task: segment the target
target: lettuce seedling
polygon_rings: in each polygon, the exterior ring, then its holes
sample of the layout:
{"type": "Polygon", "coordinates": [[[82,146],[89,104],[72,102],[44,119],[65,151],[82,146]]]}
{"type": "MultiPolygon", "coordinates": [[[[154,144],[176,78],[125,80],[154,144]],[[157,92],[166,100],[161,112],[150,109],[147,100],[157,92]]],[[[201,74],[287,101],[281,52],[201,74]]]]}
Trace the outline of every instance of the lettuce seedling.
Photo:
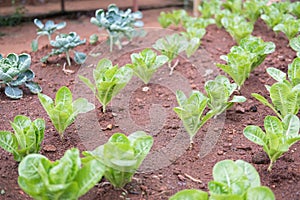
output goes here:
{"type": "Polygon", "coordinates": [[[159,18],[158,16],[158,21],[163,28],[166,28],[170,26],[171,25],[179,26],[182,22],[182,21],[186,16],[187,18],[187,14],[185,10],[174,10],[171,12],[161,12],[159,18]]]}
{"type": "Polygon", "coordinates": [[[186,48],[185,51],[188,58],[194,54],[201,44],[201,40],[204,35],[206,34],[206,30],[204,28],[188,27],[186,30],[186,32],[181,32],[180,34],[184,37],[183,40],[186,44],[186,48]]]}
{"type": "Polygon", "coordinates": [[[213,18],[219,11],[220,13],[221,7],[222,2],[219,0],[202,0],[198,8],[201,14],[201,17],[205,19],[213,18]]]}
{"type": "Polygon", "coordinates": [[[252,32],[254,28],[253,24],[249,22],[243,17],[237,14],[231,14],[229,15],[225,15],[221,20],[222,25],[228,33],[232,36],[235,41],[239,44],[240,40],[250,35],[251,35],[252,32]]]}
{"type": "Polygon", "coordinates": [[[66,22],[61,22],[57,24],[55,24],[52,20],[48,20],[44,25],[39,19],[34,19],[34,24],[38,27],[37,32],[37,38],[33,40],[31,44],[32,50],[34,52],[38,50],[38,40],[40,37],[41,36],[48,36],[49,43],[51,40],[51,35],[55,33],[58,30],[62,29],[66,26],[66,22]]]}
{"type": "Polygon", "coordinates": [[[186,41],[184,37],[179,35],[175,33],[176,34],[168,35],[166,37],[158,39],[154,45],[153,44],[153,48],[157,50],[163,55],[167,56],[168,58],[168,66],[170,69],[170,74],[171,76],[173,72],[178,63],[178,60],[172,67],[172,61],[177,57],[179,53],[183,52],[186,48],[186,41]]]}
{"type": "Polygon", "coordinates": [[[131,79],[133,72],[131,68],[125,66],[120,68],[119,69],[118,65],[113,66],[111,61],[105,58],[99,61],[96,68],[93,72],[94,84],[87,78],[79,75],[80,80],[86,84],[93,92],[98,100],[101,104],[103,108],[103,112],[105,113],[107,104],[122,90],[131,79]]]}
{"type": "Polygon", "coordinates": [[[228,10],[232,13],[238,14],[242,12],[242,0],[226,0],[226,1],[222,3],[222,6],[223,8],[228,10]]]}
{"type": "Polygon", "coordinates": [[[214,113],[208,113],[204,116],[203,117],[203,112],[205,109],[207,105],[209,100],[205,95],[198,91],[193,91],[188,99],[182,91],[176,91],[176,96],[179,106],[174,108],[174,110],[178,116],[182,121],[184,126],[190,137],[190,143],[192,148],[193,140],[193,138],[201,127],[212,117],[214,116],[214,113]]]}
{"type": "Polygon", "coordinates": [[[276,7],[275,4],[273,4],[269,6],[263,6],[263,14],[261,15],[261,19],[265,22],[270,29],[272,29],[278,24],[282,21],[284,20],[284,11],[276,7]]]}
{"type": "Polygon", "coordinates": [[[168,57],[164,55],[158,55],[152,50],[147,48],[145,49],[139,53],[135,53],[131,54],[131,60],[132,64],[127,64],[126,66],[132,69],[135,75],[141,79],[145,84],[148,84],[152,76],[157,70],[157,69],[163,65],[168,61],[168,57]]]}
{"type": "Polygon", "coordinates": [[[88,192],[92,187],[100,181],[104,174],[105,168],[101,163],[96,160],[89,160],[83,161],[80,157],[79,150],[74,148],[66,151],[62,158],[53,162],[44,156],[39,154],[31,154],[23,159],[18,168],[19,177],[18,178],[18,183],[21,189],[34,199],[45,200],[56,200],[63,199],[76,200],[81,196],[88,192]]]}
{"type": "Polygon", "coordinates": [[[292,15],[287,14],[283,16],[284,18],[284,20],[283,20],[272,29],[275,31],[280,31],[284,33],[289,40],[290,40],[296,36],[299,33],[300,29],[300,21],[299,19],[295,19],[292,15]]]}
{"type": "Polygon", "coordinates": [[[205,19],[207,18],[201,18],[186,16],[183,20],[183,26],[185,29],[192,28],[205,29],[208,25],[215,24],[215,20],[211,18],[205,19]]]}
{"type": "Polygon", "coordinates": [[[19,162],[27,155],[33,153],[39,153],[41,144],[44,137],[45,124],[44,120],[39,118],[32,122],[27,116],[17,115],[11,123],[11,125],[14,131],[14,134],[8,131],[0,131],[0,147],[9,152],[13,154],[15,160],[19,162]]]}
{"type": "Polygon", "coordinates": [[[251,71],[253,70],[261,64],[265,59],[267,55],[272,53],[274,52],[276,47],[274,43],[272,42],[264,42],[261,38],[252,36],[251,35],[247,37],[242,39],[240,42],[238,47],[236,46],[232,47],[231,52],[235,52],[237,53],[241,51],[240,47],[241,48],[246,52],[251,53],[251,57],[255,60],[252,65],[251,67],[251,71]]]}
{"type": "Polygon", "coordinates": [[[37,84],[38,83],[33,82],[35,75],[33,71],[29,69],[31,64],[31,58],[29,54],[25,54],[25,53],[18,55],[14,53],[9,53],[6,58],[2,57],[1,53],[0,56],[0,89],[2,84],[5,85],[5,95],[13,99],[18,99],[22,98],[23,94],[23,91],[17,86],[20,86],[24,84],[29,89],[31,93],[37,94],[37,93],[42,91],[41,87],[37,84]]]}
{"type": "Polygon", "coordinates": [[[300,140],[299,130],[300,124],[299,118],[295,115],[287,114],[281,122],[277,117],[273,116],[267,116],[264,121],[264,125],[265,133],[261,128],[257,126],[251,125],[246,127],[243,132],[245,137],[251,141],[263,147],[263,149],[268,155],[270,160],[270,164],[267,171],[271,171],[273,165],[279,157],[281,157],[284,153],[288,151],[291,146],[295,143],[300,140]]]}
{"type": "Polygon", "coordinates": [[[209,113],[213,113],[215,117],[216,116],[219,115],[234,105],[234,103],[241,103],[246,101],[246,98],[243,96],[236,96],[234,95],[231,100],[229,100],[233,93],[236,89],[238,84],[234,83],[230,83],[229,79],[227,77],[219,75],[214,80],[210,80],[205,83],[205,88],[207,95],[208,99],[209,99],[207,104],[210,109],[209,113]]]}
{"type": "Polygon", "coordinates": [[[296,37],[291,39],[289,43],[290,47],[295,51],[297,52],[297,57],[300,57],[300,36],[298,36],[296,37]]]}
{"type": "Polygon", "coordinates": [[[300,2],[296,1],[297,2],[294,2],[290,4],[291,12],[292,14],[298,18],[300,18],[300,2]]]}
{"type": "Polygon", "coordinates": [[[263,12],[263,7],[267,4],[268,0],[248,0],[243,3],[243,11],[244,15],[250,22],[254,24],[263,12]]]}
{"type": "Polygon", "coordinates": [[[90,18],[90,22],[100,28],[104,28],[107,32],[109,36],[110,52],[112,52],[113,48],[113,44],[117,45],[120,50],[122,47],[122,43],[121,41],[123,37],[126,37],[131,40],[136,34],[134,27],[141,27],[145,24],[141,21],[140,20],[143,16],[141,12],[140,11],[132,13],[130,9],[126,10],[125,12],[121,10],[114,4],[110,4],[107,9],[107,11],[103,10],[105,9],[100,9],[96,10],[95,17],[90,18]]]}
{"type": "Polygon", "coordinates": [[[199,190],[183,190],[177,193],[170,198],[170,200],[180,200],[184,199],[189,200],[195,199],[200,200],[215,200],[220,199],[249,200],[275,200],[275,197],[271,189],[265,186],[261,186],[260,178],[258,173],[254,167],[250,164],[242,160],[238,160],[234,161],[230,160],[224,160],[219,162],[214,166],[213,171],[213,176],[214,180],[208,183],[208,187],[210,196],[206,192],[199,190]]]}
{"type": "Polygon", "coordinates": [[[288,76],[289,80],[286,80],[286,74],[278,69],[272,68],[267,68],[267,73],[278,82],[277,82],[271,86],[266,86],[267,90],[269,91],[271,100],[273,105],[263,96],[256,93],[252,93],[252,96],[258,100],[263,104],[267,106],[273,110],[281,120],[287,115],[290,114],[297,114],[300,108],[300,84],[299,86],[300,80],[300,59],[296,58],[293,63],[288,66],[288,76]]]}
{"type": "Polygon", "coordinates": [[[117,188],[123,188],[126,184],[130,182],[133,176],[149,152],[153,144],[153,140],[152,136],[148,135],[142,131],[138,131],[129,135],[128,137],[121,133],[116,133],[112,135],[107,143],[96,148],[95,150],[83,152],[83,156],[84,155],[92,160],[96,160],[103,164],[105,167],[104,177],[109,180],[112,185],[117,188]]]}
{"type": "MultiPolygon", "coordinates": [[[[81,40],[80,39],[79,34],[78,36],[76,32],[71,32],[68,34],[61,34],[56,36],[56,39],[51,41],[50,44],[53,48],[50,54],[49,54],[41,59],[42,62],[46,62],[49,57],[54,55],[58,55],[64,53],[66,54],[66,57],[68,65],[71,66],[70,54],[70,50],[73,49],[78,46],[81,45],[85,44],[86,40],[87,39],[81,40]]],[[[85,62],[86,58],[86,54],[82,52],[78,52],[73,50],[74,52],[74,61],[78,64],[82,64],[85,62]]]]}
{"type": "Polygon", "coordinates": [[[94,104],[88,102],[88,100],[84,98],[80,98],[76,99],[73,103],[72,95],[71,91],[65,86],[63,86],[57,91],[56,95],[55,100],[53,100],[48,96],[44,94],[40,93],[38,95],[40,102],[47,113],[54,126],[60,135],[61,139],[63,139],[63,136],[64,132],[68,126],[72,124],[79,113],[85,113],[90,111],[94,109],[95,108],[94,104]]]}

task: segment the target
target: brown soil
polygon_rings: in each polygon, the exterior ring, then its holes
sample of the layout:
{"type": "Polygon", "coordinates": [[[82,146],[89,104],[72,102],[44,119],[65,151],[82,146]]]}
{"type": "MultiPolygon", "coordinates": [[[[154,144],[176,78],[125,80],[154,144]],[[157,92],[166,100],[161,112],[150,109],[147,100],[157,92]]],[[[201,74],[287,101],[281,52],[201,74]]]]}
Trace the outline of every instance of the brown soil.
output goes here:
{"type": "MultiPolygon", "coordinates": [[[[139,79],[133,78],[131,85],[137,84],[136,89],[132,91],[127,86],[122,94],[131,94],[128,108],[132,121],[136,124],[130,125],[125,132],[121,121],[127,118],[119,107],[122,102],[120,97],[116,98],[108,108],[108,113],[102,114],[101,107],[95,100],[97,120],[102,132],[107,137],[119,131],[131,134],[130,127],[138,126],[142,127],[154,137],[154,145],[150,154],[154,155],[162,149],[165,154],[161,156],[163,168],[159,167],[154,171],[156,160],[149,158],[139,171],[144,173],[138,173],[134,176],[134,180],[125,187],[129,193],[127,197],[131,199],[166,199],[181,189],[195,188],[207,191],[207,184],[212,178],[212,168],[219,161],[226,159],[242,159],[253,164],[260,174],[262,185],[266,185],[272,189],[277,199],[284,199],[295,200],[300,199],[300,143],[295,144],[286,154],[275,163],[272,172],[267,172],[268,163],[266,163],[262,153],[262,148],[248,141],[242,134],[243,129],[250,124],[262,126],[264,117],[274,113],[251,97],[251,93],[255,92],[265,95],[266,91],[264,85],[273,83],[265,71],[267,67],[274,67],[287,71],[287,66],[297,55],[287,46],[288,42],[284,35],[272,33],[262,21],[258,19],[253,35],[262,37],[265,41],[273,41],[276,45],[276,52],[268,56],[263,64],[253,72],[242,88],[241,93],[247,98],[247,102],[240,105],[236,105],[226,113],[224,126],[219,127],[215,124],[221,124],[222,117],[205,125],[196,135],[194,149],[188,150],[186,139],[178,140],[182,142],[173,144],[174,138],[181,137],[182,125],[172,110],[177,104],[172,88],[179,84],[186,84],[179,81],[165,88],[163,84],[155,84],[163,77],[168,77],[168,68],[164,65],[158,73],[160,76],[154,77],[152,82],[147,85],[140,84],[139,79]],[[159,111],[164,108],[165,119],[159,131],[152,129],[158,126],[147,126],[156,120],[151,117],[151,112],[159,111]],[[210,141],[214,143],[214,139],[207,139],[215,133],[217,143],[210,146],[205,142],[210,141]],[[262,164],[254,164],[253,160],[261,159],[262,164]],[[146,86],[150,89],[146,92],[141,90],[146,86]],[[152,108],[154,104],[160,104],[159,108],[152,108]],[[106,126],[112,125],[112,130],[106,126]],[[178,149],[184,150],[177,153],[178,149]],[[184,146],[178,148],[179,144],[184,146]],[[208,148],[213,148],[211,152],[208,148]]],[[[68,148],[77,147],[82,151],[89,148],[84,143],[75,124],[71,125],[66,131],[64,141],[59,140],[59,136],[39,102],[36,95],[32,95],[24,88],[25,93],[23,98],[19,100],[10,100],[0,91],[0,130],[11,130],[10,123],[16,114],[22,114],[34,119],[40,117],[45,119],[47,124],[42,154],[53,160],[59,159],[68,148]],[[48,145],[54,145],[55,151],[47,151],[48,145]]],[[[64,56],[51,58],[45,67],[38,60],[50,50],[46,45],[36,53],[30,53],[32,57],[32,69],[36,74],[36,80],[41,86],[45,94],[54,97],[55,93],[61,86],[66,85],[73,91],[77,91],[77,73],[85,69],[77,65],[70,67],[76,73],[65,75],[61,69],[65,61],[64,56]]],[[[235,43],[226,31],[218,28],[214,25],[207,27],[207,33],[202,40],[202,45],[196,54],[203,56],[194,58],[200,63],[203,69],[211,67],[214,72],[207,79],[221,73],[210,61],[221,62],[220,55],[227,54],[235,43]]],[[[0,190],[4,190],[6,194],[0,195],[0,199],[14,200],[19,199],[31,199],[18,187],[17,180],[18,174],[17,170],[18,165],[10,154],[0,149],[0,190]]],[[[197,69],[189,61],[181,57],[173,76],[178,73],[182,74],[190,88],[203,91],[203,86],[205,79],[197,74],[197,69]]],[[[80,199],[124,199],[122,190],[114,189],[111,185],[103,184],[106,180],[102,181],[80,199]]],[[[126,45],[123,49],[110,56],[107,52],[100,56],[106,55],[121,66],[130,62],[129,56],[132,51],[126,51],[126,45]]],[[[87,37],[95,28],[84,23],[89,20],[83,16],[79,23],[83,22],[80,27],[75,25],[70,20],[71,28],[77,28],[80,36],[84,31],[87,37]]],[[[146,26],[158,26],[156,19],[161,10],[144,11],[146,26]]],[[[9,34],[1,39],[1,48],[19,53],[23,46],[17,48],[9,45],[9,34]]],[[[143,45],[149,43],[163,32],[154,34],[149,34],[144,38],[136,39],[135,44],[143,45]]],[[[32,25],[25,24],[21,26],[22,30],[34,31],[32,25]]],[[[86,45],[80,49],[88,53],[95,47],[90,45],[86,45]]],[[[33,34],[21,39],[30,42],[33,34]]],[[[13,28],[5,30],[8,34],[13,28]]],[[[19,26],[13,30],[19,30],[19,26]]]]}

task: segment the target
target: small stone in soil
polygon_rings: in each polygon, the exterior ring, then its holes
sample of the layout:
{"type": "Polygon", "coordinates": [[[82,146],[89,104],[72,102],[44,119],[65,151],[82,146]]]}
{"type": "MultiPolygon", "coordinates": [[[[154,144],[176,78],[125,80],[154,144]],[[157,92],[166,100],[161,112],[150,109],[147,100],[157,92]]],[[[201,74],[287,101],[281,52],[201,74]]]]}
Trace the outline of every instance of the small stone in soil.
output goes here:
{"type": "Polygon", "coordinates": [[[223,155],[224,151],[220,150],[217,152],[217,155],[223,155]]]}
{"type": "Polygon", "coordinates": [[[45,145],[43,148],[44,151],[49,152],[54,152],[58,149],[53,145],[45,145]]]}
{"type": "Polygon", "coordinates": [[[179,180],[181,181],[185,181],[186,180],[184,176],[179,174],[178,177],[179,180]]]}
{"type": "Polygon", "coordinates": [[[245,113],[245,108],[241,107],[243,106],[237,105],[235,110],[236,110],[237,113],[245,113]]]}
{"type": "Polygon", "coordinates": [[[106,128],[110,130],[112,130],[113,126],[112,124],[108,124],[106,128]]]}
{"type": "Polygon", "coordinates": [[[252,158],[252,162],[255,164],[267,164],[269,163],[269,159],[267,154],[264,152],[259,152],[255,154],[254,154],[252,158]]]}
{"type": "Polygon", "coordinates": [[[143,87],[142,90],[144,92],[150,91],[149,90],[150,88],[146,86],[147,87],[143,87]]]}

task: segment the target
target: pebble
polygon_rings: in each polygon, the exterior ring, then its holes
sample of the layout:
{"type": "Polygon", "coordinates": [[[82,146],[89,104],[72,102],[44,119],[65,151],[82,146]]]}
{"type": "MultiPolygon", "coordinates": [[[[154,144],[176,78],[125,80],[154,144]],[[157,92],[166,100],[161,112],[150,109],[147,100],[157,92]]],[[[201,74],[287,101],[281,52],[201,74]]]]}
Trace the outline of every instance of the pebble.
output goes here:
{"type": "Polygon", "coordinates": [[[142,90],[144,92],[150,91],[149,90],[150,88],[146,86],[147,87],[143,87],[142,90]]]}
{"type": "Polygon", "coordinates": [[[269,163],[269,159],[266,153],[264,152],[259,152],[255,154],[254,154],[252,158],[252,162],[255,164],[267,164],[269,163]]]}
{"type": "Polygon", "coordinates": [[[217,152],[217,155],[223,155],[224,151],[220,150],[217,152]]]}
{"type": "Polygon", "coordinates": [[[45,145],[43,148],[44,151],[49,152],[54,152],[58,149],[53,145],[45,145]]]}
{"type": "Polygon", "coordinates": [[[112,130],[113,126],[112,124],[108,124],[106,128],[110,130],[112,130]]]}
{"type": "Polygon", "coordinates": [[[243,106],[237,105],[235,111],[238,113],[245,113],[245,108],[241,107],[243,106]]]}
{"type": "Polygon", "coordinates": [[[181,181],[185,181],[186,179],[183,175],[179,174],[178,177],[179,180],[181,181]]]}

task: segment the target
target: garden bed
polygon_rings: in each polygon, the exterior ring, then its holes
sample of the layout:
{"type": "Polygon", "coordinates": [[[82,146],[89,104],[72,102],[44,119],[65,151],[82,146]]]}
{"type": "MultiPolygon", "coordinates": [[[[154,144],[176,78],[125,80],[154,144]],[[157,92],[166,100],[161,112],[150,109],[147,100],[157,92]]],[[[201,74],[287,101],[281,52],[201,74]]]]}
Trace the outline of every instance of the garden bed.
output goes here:
{"type": "MultiPolygon", "coordinates": [[[[268,163],[261,147],[248,141],[242,134],[244,128],[250,124],[262,126],[265,116],[275,114],[269,109],[250,96],[254,92],[267,96],[267,92],[264,85],[275,83],[266,73],[266,67],[274,67],[287,72],[287,66],[296,57],[296,53],[287,47],[288,41],[282,33],[276,34],[271,30],[269,30],[262,20],[257,20],[253,34],[260,37],[265,41],[273,41],[276,45],[276,51],[268,56],[265,60],[251,75],[242,87],[241,94],[247,98],[247,102],[235,106],[226,112],[223,127],[212,127],[214,122],[209,122],[199,131],[194,140],[195,144],[192,150],[188,150],[188,143],[184,147],[184,151],[180,154],[171,158],[172,153],[176,154],[178,147],[176,143],[172,146],[167,145],[180,134],[182,124],[172,109],[177,105],[175,93],[169,89],[173,86],[165,87],[159,84],[150,83],[146,85],[140,84],[131,94],[129,101],[130,116],[135,124],[145,128],[152,119],[150,113],[152,104],[158,104],[163,107],[166,118],[160,130],[153,133],[151,127],[147,129],[154,139],[154,145],[150,153],[165,148],[166,153],[160,159],[168,161],[165,167],[154,170],[156,161],[146,160],[147,165],[152,165],[150,170],[140,170],[145,173],[137,173],[133,181],[124,188],[130,193],[126,196],[131,199],[166,199],[180,190],[188,188],[195,188],[207,191],[207,184],[212,178],[212,168],[219,161],[226,159],[242,159],[254,165],[260,175],[262,184],[271,188],[277,199],[300,199],[300,142],[293,145],[289,152],[279,159],[273,167],[272,172],[267,172],[268,163]],[[217,143],[206,147],[211,127],[216,133],[217,138],[209,140],[217,143]],[[212,151],[204,151],[203,148],[212,148],[212,151]],[[142,91],[145,86],[150,89],[146,91],[142,91]],[[254,164],[260,162],[265,164],[254,164]]],[[[41,153],[51,160],[55,160],[61,158],[65,151],[73,147],[77,147],[82,151],[88,148],[83,142],[75,123],[66,130],[64,141],[60,140],[59,136],[41,105],[36,95],[26,92],[21,100],[12,100],[7,98],[1,88],[0,97],[0,129],[11,130],[10,123],[16,114],[28,115],[31,119],[44,118],[46,122],[46,131],[41,153]]],[[[45,46],[36,53],[30,53],[32,60],[31,69],[37,74],[35,79],[43,89],[43,93],[53,98],[57,90],[62,86],[67,86],[74,91],[78,83],[77,75],[85,66],[74,65],[70,68],[76,72],[72,74],[66,74],[61,70],[65,60],[64,56],[52,58],[46,65],[40,63],[39,59],[50,51],[49,47],[45,46]]],[[[236,44],[224,29],[219,29],[214,25],[209,25],[207,29],[207,33],[202,40],[202,44],[196,55],[203,55],[196,62],[204,66],[212,67],[214,72],[210,75],[224,74],[212,64],[222,62],[219,57],[229,52],[231,47],[236,44]]],[[[10,154],[0,149],[0,192],[0,199],[30,199],[19,187],[17,183],[18,171],[18,165],[10,154]]],[[[100,106],[95,100],[97,119],[101,128],[101,133],[108,137],[116,132],[124,132],[120,123],[123,117],[114,107],[118,99],[110,104],[107,113],[103,114],[100,106]]],[[[204,79],[195,72],[195,67],[187,59],[181,58],[175,72],[183,75],[192,89],[203,91],[204,79]]],[[[80,199],[124,199],[123,190],[117,190],[103,180],[80,199]]],[[[126,48],[114,56],[114,64],[123,65],[130,62],[129,56],[131,52],[126,52],[126,48]]],[[[136,43],[146,41],[150,42],[156,38],[156,34],[149,34],[144,38],[137,39],[136,43]]],[[[91,52],[95,47],[87,44],[80,49],[87,53],[91,52]]],[[[165,65],[158,74],[168,76],[168,70],[165,65]]],[[[158,12],[146,20],[157,21],[158,12]]],[[[173,82],[174,86],[180,83],[173,82]]]]}

